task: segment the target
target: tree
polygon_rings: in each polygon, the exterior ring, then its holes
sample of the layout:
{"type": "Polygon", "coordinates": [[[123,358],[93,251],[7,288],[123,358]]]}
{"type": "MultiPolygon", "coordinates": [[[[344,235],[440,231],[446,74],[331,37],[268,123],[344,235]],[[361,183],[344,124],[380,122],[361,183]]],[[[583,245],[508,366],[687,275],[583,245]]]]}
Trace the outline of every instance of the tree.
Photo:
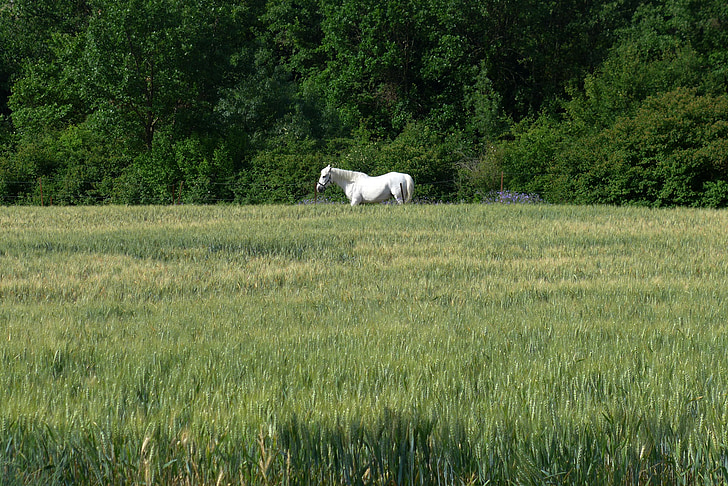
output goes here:
{"type": "MultiPolygon", "coordinates": [[[[22,116],[14,113],[18,107],[31,109],[44,103],[39,98],[44,97],[50,100],[51,107],[38,115],[40,119],[47,121],[54,102],[56,107],[69,104],[72,88],[67,84],[70,80],[63,76],[64,66],[79,54],[66,55],[73,51],[74,37],[85,29],[88,7],[86,0],[13,0],[0,3],[0,124],[22,116]],[[19,92],[18,99],[12,108],[11,92],[19,92]],[[19,79],[22,84],[14,86],[19,79]],[[64,101],[56,100],[58,96],[64,101]]],[[[29,112],[26,122],[36,123],[33,114],[29,112]]]]}
{"type": "Polygon", "coordinates": [[[159,130],[172,130],[184,134],[209,125],[217,90],[223,86],[228,58],[238,41],[240,33],[235,21],[236,9],[221,1],[196,2],[192,3],[179,0],[131,0],[121,3],[109,0],[96,0],[86,39],[84,68],[91,81],[88,87],[89,100],[94,110],[105,112],[139,134],[139,140],[150,149],[159,130]]]}

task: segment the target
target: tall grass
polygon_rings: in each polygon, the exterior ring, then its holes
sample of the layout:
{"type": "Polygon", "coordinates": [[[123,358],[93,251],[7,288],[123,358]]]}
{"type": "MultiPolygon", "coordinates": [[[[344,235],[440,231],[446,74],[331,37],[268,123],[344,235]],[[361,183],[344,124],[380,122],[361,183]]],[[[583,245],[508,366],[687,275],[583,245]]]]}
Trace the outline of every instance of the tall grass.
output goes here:
{"type": "Polygon", "coordinates": [[[487,205],[375,207],[325,206],[283,207],[186,207],[0,208],[0,484],[725,484],[728,473],[728,356],[728,264],[724,252],[728,212],[589,207],[487,205]]]}

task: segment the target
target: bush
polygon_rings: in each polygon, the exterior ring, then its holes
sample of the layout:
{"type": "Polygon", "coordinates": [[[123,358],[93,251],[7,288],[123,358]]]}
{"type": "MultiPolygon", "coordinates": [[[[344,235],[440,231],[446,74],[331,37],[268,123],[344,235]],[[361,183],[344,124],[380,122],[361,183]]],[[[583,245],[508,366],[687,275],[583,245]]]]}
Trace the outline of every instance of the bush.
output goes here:
{"type": "Polygon", "coordinates": [[[204,139],[197,136],[191,136],[174,142],[170,137],[158,135],[151,149],[140,153],[115,181],[113,192],[113,201],[128,204],[160,204],[181,203],[208,204],[220,201],[229,201],[233,199],[233,192],[230,186],[234,175],[234,166],[225,146],[214,139],[204,139]]]}
{"type": "Polygon", "coordinates": [[[47,132],[43,136],[33,139],[29,138],[21,140],[17,145],[14,152],[10,152],[0,163],[0,177],[3,181],[0,196],[4,202],[13,203],[23,201],[48,204],[92,204],[106,201],[109,196],[111,181],[120,171],[121,161],[97,133],[82,126],[72,125],[61,131],[47,132]]]}
{"type": "Polygon", "coordinates": [[[593,196],[591,202],[632,204],[652,206],[673,206],[680,205],[703,206],[710,203],[704,199],[704,189],[710,183],[725,180],[728,157],[728,96],[700,96],[693,90],[679,89],[646,99],[633,117],[622,118],[611,128],[602,132],[594,139],[596,163],[580,177],[585,191],[593,196]]]}
{"type": "Polygon", "coordinates": [[[632,114],[618,117],[613,125],[599,130],[584,130],[569,123],[543,116],[533,123],[523,123],[514,129],[515,140],[501,144],[507,189],[540,194],[549,201],[583,204],[625,204],[647,206],[719,206],[723,204],[723,181],[728,180],[728,95],[713,96],[699,93],[696,89],[678,88],[647,98],[636,106],[632,114]]]}
{"type": "Polygon", "coordinates": [[[171,141],[161,136],[157,136],[151,149],[142,152],[134,158],[133,162],[124,170],[122,174],[115,182],[113,197],[115,202],[126,204],[168,204],[174,201],[172,193],[180,178],[174,163],[174,151],[171,141]]]}
{"type": "Polygon", "coordinates": [[[336,165],[331,157],[315,149],[313,145],[299,145],[299,151],[292,153],[286,148],[278,150],[264,150],[255,155],[247,168],[240,173],[233,188],[235,201],[246,204],[275,203],[295,203],[314,195],[315,184],[318,179],[320,170],[330,164],[336,165]]]}
{"type": "Polygon", "coordinates": [[[229,185],[234,175],[233,163],[225,146],[218,146],[214,140],[204,141],[197,137],[192,136],[174,144],[174,155],[177,169],[179,170],[181,181],[176,190],[178,202],[202,204],[208,204],[220,201],[228,201],[232,199],[233,195],[229,185]]]}
{"type": "Polygon", "coordinates": [[[501,145],[502,149],[502,166],[505,173],[505,188],[520,192],[541,194],[550,201],[567,201],[570,196],[561,185],[560,177],[553,172],[558,165],[567,144],[567,138],[563,131],[563,127],[554,119],[545,115],[540,117],[535,121],[525,121],[514,127],[513,132],[515,140],[511,142],[505,142],[501,145]]]}
{"type": "Polygon", "coordinates": [[[482,195],[500,189],[502,180],[504,176],[503,161],[504,151],[501,145],[488,144],[482,153],[476,156],[465,158],[458,163],[458,181],[457,192],[459,200],[472,201],[480,199],[482,195]]]}
{"type": "Polygon", "coordinates": [[[728,181],[722,180],[717,181],[710,181],[705,184],[705,192],[702,199],[702,204],[707,207],[716,208],[723,208],[728,207],[728,181]]]}
{"type": "Polygon", "coordinates": [[[460,173],[459,168],[461,162],[467,158],[468,154],[464,140],[458,135],[442,136],[425,124],[411,122],[397,138],[391,141],[371,141],[365,140],[353,146],[343,157],[341,168],[360,171],[374,176],[393,171],[408,173],[413,177],[415,184],[415,197],[438,200],[449,200],[456,196],[456,189],[460,173]]]}

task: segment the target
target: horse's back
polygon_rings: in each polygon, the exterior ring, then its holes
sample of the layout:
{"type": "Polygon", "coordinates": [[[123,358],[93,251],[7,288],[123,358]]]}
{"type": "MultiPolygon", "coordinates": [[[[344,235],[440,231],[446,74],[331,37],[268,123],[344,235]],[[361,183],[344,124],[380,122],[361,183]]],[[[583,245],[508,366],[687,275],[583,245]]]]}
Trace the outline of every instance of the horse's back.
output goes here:
{"type": "Polygon", "coordinates": [[[347,186],[345,191],[350,200],[352,207],[362,203],[369,203],[385,201],[391,197],[395,197],[398,202],[402,203],[411,201],[414,185],[412,177],[407,174],[396,172],[391,172],[378,176],[368,176],[362,173],[358,173],[356,178],[351,181],[351,185],[347,186]]]}

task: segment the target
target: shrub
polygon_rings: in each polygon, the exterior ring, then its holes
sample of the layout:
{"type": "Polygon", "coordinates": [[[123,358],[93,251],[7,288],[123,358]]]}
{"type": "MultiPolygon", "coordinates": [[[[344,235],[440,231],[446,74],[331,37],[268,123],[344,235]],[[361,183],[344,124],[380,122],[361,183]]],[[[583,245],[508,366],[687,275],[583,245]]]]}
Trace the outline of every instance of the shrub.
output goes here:
{"type": "Polygon", "coordinates": [[[492,144],[488,144],[482,152],[477,156],[465,158],[458,163],[458,174],[457,189],[458,199],[468,201],[477,200],[481,194],[499,189],[504,175],[503,163],[504,151],[502,146],[492,144]]]}
{"type": "Polygon", "coordinates": [[[454,197],[459,174],[458,166],[467,156],[467,150],[463,141],[457,134],[442,136],[426,125],[414,122],[409,124],[397,138],[389,142],[379,141],[364,141],[353,146],[343,157],[342,168],[360,171],[376,176],[392,171],[409,173],[415,181],[415,197],[437,200],[447,200],[454,197]]]}
{"type": "Polygon", "coordinates": [[[705,192],[702,199],[703,205],[707,207],[720,208],[728,207],[728,181],[722,180],[717,181],[710,181],[705,184],[705,192]]]}
{"type": "Polygon", "coordinates": [[[97,133],[83,126],[72,125],[63,130],[48,132],[34,139],[28,138],[19,141],[14,153],[9,153],[0,163],[0,177],[3,181],[0,196],[5,203],[31,201],[36,203],[71,204],[88,204],[102,202],[108,198],[111,181],[120,172],[121,160],[97,133]]]}
{"type": "Polygon", "coordinates": [[[181,202],[203,204],[209,204],[217,201],[232,200],[232,194],[227,183],[233,176],[233,165],[225,146],[217,146],[214,140],[203,141],[198,137],[193,136],[177,142],[174,146],[175,161],[183,184],[177,186],[177,200],[181,202]]]}
{"type": "Polygon", "coordinates": [[[272,203],[295,203],[314,194],[315,184],[318,179],[320,170],[334,161],[330,157],[309,147],[310,153],[303,150],[299,153],[290,153],[287,149],[277,150],[264,150],[255,155],[251,161],[250,166],[240,173],[236,181],[234,192],[236,201],[247,204],[272,203]]]}
{"type": "Polygon", "coordinates": [[[139,154],[134,160],[114,182],[113,198],[117,202],[129,204],[157,204],[184,203],[207,204],[225,200],[230,201],[234,196],[229,184],[234,175],[233,163],[225,145],[214,139],[204,139],[195,135],[175,141],[168,137],[160,135],[155,138],[152,148],[139,154]]]}
{"type": "Polygon", "coordinates": [[[563,189],[553,184],[554,180],[554,166],[558,166],[558,162],[565,148],[567,139],[562,128],[557,121],[547,116],[542,116],[536,121],[525,121],[516,126],[513,131],[515,138],[514,142],[507,142],[503,144],[502,166],[506,176],[506,184],[509,189],[521,192],[542,194],[551,201],[561,201],[563,189]]]}
{"type": "Polygon", "coordinates": [[[581,181],[587,185],[586,191],[594,196],[591,202],[608,203],[624,203],[653,206],[704,205],[703,190],[709,182],[725,180],[728,155],[728,96],[700,96],[693,90],[681,88],[646,99],[633,117],[622,118],[611,128],[604,131],[595,138],[596,163],[583,176],[581,181]]]}

